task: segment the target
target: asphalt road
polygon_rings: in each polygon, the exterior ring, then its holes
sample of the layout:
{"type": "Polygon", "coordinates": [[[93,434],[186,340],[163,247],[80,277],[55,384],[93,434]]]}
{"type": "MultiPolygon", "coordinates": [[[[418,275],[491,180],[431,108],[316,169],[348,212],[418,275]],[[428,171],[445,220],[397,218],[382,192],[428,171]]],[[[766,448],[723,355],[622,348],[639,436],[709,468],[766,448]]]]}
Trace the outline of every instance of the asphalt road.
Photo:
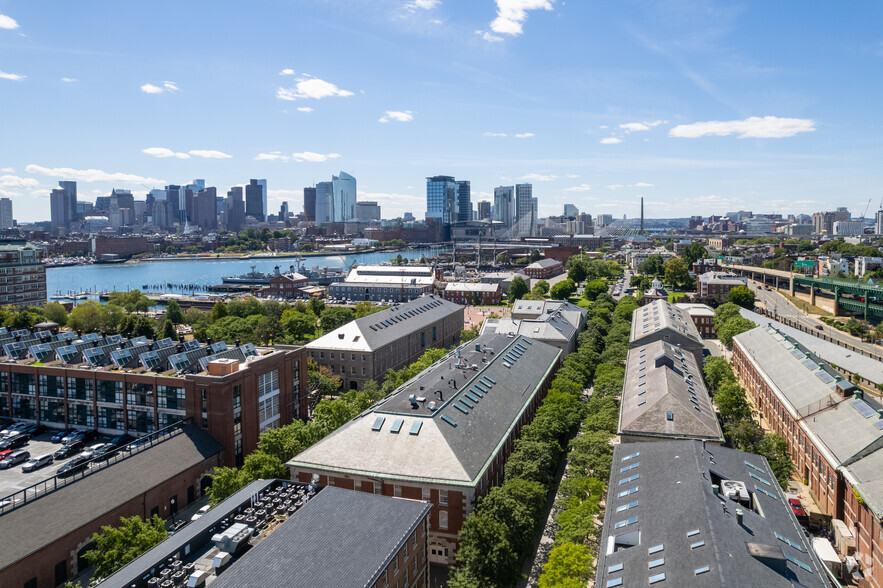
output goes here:
{"type": "Polygon", "coordinates": [[[846,344],[879,355],[883,355],[883,347],[869,343],[862,342],[805,314],[797,308],[785,297],[774,291],[767,290],[757,284],[749,281],[749,287],[755,292],[756,301],[763,302],[767,309],[780,317],[786,317],[803,325],[815,332],[822,333],[837,342],[846,344]]]}

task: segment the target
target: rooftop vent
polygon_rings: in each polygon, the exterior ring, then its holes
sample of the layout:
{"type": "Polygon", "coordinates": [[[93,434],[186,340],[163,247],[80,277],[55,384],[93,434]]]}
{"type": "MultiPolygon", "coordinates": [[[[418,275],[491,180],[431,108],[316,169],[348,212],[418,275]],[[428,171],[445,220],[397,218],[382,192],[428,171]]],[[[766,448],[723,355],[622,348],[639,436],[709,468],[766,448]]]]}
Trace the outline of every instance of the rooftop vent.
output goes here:
{"type": "Polygon", "coordinates": [[[340,333],[339,332],[338,337],[340,340],[344,339],[345,336],[344,333],[340,333]]]}
{"type": "Polygon", "coordinates": [[[431,401],[427,404],[427,408],[431,411],[435,411],[437,407],[436,403],[435,401],[431,401]]]}

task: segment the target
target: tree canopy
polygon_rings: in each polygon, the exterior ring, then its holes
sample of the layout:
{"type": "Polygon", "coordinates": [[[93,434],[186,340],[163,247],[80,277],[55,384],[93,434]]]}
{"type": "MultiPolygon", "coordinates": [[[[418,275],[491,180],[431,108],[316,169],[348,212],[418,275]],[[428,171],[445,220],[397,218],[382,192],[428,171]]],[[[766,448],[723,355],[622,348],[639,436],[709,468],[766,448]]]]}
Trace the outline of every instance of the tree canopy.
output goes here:
{"type": "Polygon", "coordinates": [[[91,565],[95,566],[95,572],[97,577],[107,577],[166,538],[167,535],[163,521],[159,516],[155,515],[146,521],[137,516],[120,518],[120,527],[102,526],[101,531],[93,534],[92,541],[96,544],[94,549],[87,551],[84,555],[91,565]]]}

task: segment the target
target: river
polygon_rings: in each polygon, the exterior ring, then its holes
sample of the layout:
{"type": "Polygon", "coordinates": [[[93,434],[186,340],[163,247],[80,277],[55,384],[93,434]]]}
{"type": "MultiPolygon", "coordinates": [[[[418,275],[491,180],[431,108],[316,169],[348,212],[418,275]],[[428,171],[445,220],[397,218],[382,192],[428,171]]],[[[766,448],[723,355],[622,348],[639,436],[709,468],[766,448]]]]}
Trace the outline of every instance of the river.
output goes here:
{"type": "MultiPolygon", "coordinates": [[[[205,293],[208,286],[220,284],[223,276],[236,276],[250,272],[253,264],[257,272],[272,272],[277,265],[283,273],[297,262],[291,257],[271,258],[231,260],[219,259],[207,259],[184,261],[162,261],[116,264],[104,264],[50,268],[46,270],[47,296],[65,295],[83,292],[93,292],[141,290],[146,285],[149,292],[205,293]],[[174,288],[168,288],[166,284],[173,284],[174,288]]],[[[428,257],[438,254],[438,248],[390,252],[338,255],[307,257],[303,260],[304,267],[343,267],[347,264],[370,264],[388,261],[400,254],[405,258],[418,259],[424,255],[428,257]]]]}

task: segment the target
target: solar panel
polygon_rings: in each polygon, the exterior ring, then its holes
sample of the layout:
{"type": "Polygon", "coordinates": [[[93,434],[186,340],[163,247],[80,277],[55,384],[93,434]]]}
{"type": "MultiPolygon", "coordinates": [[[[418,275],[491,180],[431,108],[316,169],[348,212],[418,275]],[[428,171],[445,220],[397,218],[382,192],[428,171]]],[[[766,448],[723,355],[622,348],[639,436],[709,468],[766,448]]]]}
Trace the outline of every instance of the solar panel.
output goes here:
{"type": "Polygon", "coordinates": [[[16,330],[11,332],[12,337],[24,337],[32,334],[31,333],[30,331],[26,329],[22,329],[20,330],[16,330]]]}
{"type": "Polygon", "coordinates": [[[107,336],[105,339],[105,343],[108,344],[119,343],[123,341],[123,336],[119,334],[115,334],[113,335],[107,336]]]}
{"type": "Polygon", "coordinates": [[[148,338],[144,336],[139,336],[129,340],[130,347],[145,345],[149,344],[148,338]]]}
{"type": "Polygon", "coordinates": [[[174,347],[175,343],[171,338],[165,338],[157,341],[156,340],[155,347],[157,350],[166,348],[170,347],[174,347]]]}
{"type": "Polygon", "coordinates": [[[854,408],[865,418],[870,418],[876,416],[876,411],[869,405],[862,400],[853,400],[851,403],[854,408]]]}
{"type": "Polygon", "coordinates": [[[123,368],[127,366],[131,361],[133,357],[132,352],[128,347],[123,349],[119,349],[111,352],[111,358],[115,365],[119,368],[123,368]]]}
{"type": "Polygon", "coordinates": [[[95,348],[91,348],[83,350],[83,355],[86,361],[92,366],[102,365],[107,357],[106,350],[102,347],[95,348]]]}
{"type": "Polygon", "coordinates": [[[7,328],[5,327],[0,327],[0,334],[7,334],[8,332],[7,328]]]}
{"type": "Polygon", "coordinates": [[[11,358],[18,359],[24,355],[28,348],[27,343],[19,341],[3,345],[4,351],[7,356],[11,358]]]}
{"type": "Polygon", "coordinates": [[[80,355],[80,349],[73,345],[57,347],[56,354],[61,361],[66,364],[72,364],[80,355]]]}
{"type": "Polygon", "coordinates": [[[822,370],[815,373],[818,378],[826,384],[834,382],[834,378],[828,373],[822,370]]]}
{"type": "Polygon", "coordinates": [[[42,362],[45,358],[53,353],[54,349],[50,344],[46,343],[42,343],[30,347],[30,352],[35,361],[42,362]]]}
{"type": "Polygon", "coordinates": [[[227,350],[227,344],[223,341],[213,343],[210,347],[212,353],[216,353],[227,350]]]}
{"type": "Polygon", "coordinates": [[[94,333],[89,333],[80,337],[81,341],[86,342],[91,342],[99,339],[100,337],[98,334],[94,333]]]}
{"type": "Polygon", "coordinates": [[[159,365],[162,361],[160,357],[158,352],[154,350],[141,354],[139,359],[147,370],[152,370],[159,365]]]}
{"type": "Polygon", "coordinates": [[[56,339],[60,341],[71,341],[76,339],[77,337],[76,333],[72,331],[64,331],[66,332],[61,332],[56,335],[56,339]]]}
{"type": "Polygon", "coordinates": [[[255,345],[252,343],[247,343],[239,348],[243,350],[246,357],[251,356],[257,356],[257,351],[255,345]]]}
{"type": "Polygon", "coordinates": [[[194,339],[187,341],[183,342],[183,348],[185,352],[192,350],[197,349],[200,345],[199,341],[194,339]]]}

